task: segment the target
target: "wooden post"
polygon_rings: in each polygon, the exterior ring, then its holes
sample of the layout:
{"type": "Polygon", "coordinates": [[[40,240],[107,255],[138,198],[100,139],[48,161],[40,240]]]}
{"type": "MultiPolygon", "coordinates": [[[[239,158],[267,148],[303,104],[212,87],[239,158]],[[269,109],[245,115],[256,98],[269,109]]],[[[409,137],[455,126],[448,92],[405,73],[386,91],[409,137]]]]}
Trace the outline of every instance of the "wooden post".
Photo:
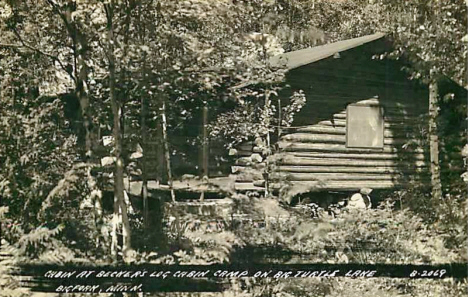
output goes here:
{"type": "Polygon", "coordinates": [[[429,85],[429,143],[430,147],[431,177],[432,194],[433,198],[438,199],[442,199],[442,190],[440,173],[439,154],[439,144],[437,124],[437,119],[439,114],[438,97],[438,86],[437,82],[434,78],[429,85]]]}

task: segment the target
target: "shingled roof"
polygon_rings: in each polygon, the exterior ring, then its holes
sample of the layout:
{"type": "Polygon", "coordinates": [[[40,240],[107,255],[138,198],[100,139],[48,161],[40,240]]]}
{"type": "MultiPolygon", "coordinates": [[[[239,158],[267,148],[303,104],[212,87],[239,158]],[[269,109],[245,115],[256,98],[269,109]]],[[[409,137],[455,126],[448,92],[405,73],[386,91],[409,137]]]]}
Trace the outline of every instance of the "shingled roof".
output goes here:
{"type": "Polygon", "coordinates": [[[337,53],[351,49],[384,37],[385,33],[376,33],[374,34],[365,36],[332,43],[300,50],[289,52],[275,56],[270,59],[270,65],[277,67],[285,67],[289,70],[321,60],[337,54],[337,53]]]}

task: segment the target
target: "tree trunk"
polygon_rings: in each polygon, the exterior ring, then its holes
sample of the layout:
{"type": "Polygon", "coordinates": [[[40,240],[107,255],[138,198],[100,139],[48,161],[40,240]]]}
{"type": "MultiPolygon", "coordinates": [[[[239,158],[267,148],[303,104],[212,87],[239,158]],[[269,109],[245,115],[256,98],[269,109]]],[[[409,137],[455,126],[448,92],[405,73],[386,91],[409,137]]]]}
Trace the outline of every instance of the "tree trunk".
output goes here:
{"type": "Polygon", "coordinates": [[[164,150],[162,136],[162,125],[161,116],[162,115],[158,114],[158,119],[156,122],[156,132],[155,130],[157,141],[155,141],[156,147],[156,175],[155,177],[157,185],[161,184],[163,181],[164,177],[165,163],[164,150]]]}
{"type": "MultiPolygon", "coordinates": [[[[207,103],[208,102],[204,101],[203,111],[203,125],[202,130],[203,134],[202,145],[202,181],[208,184],[209,180],[209,154],[208,131],[208,108],[207,103]]],[[[204,201],[204,197],[205,193],[203,190],[200,196],[200,201],[204,201]]]]}
{"type": "MultiPolygon", "coordinates": [[[[143,205],[143,221],[145,230],[145,234],[150,226],[148,219],[149,206],[148,205],[148,173],[147,175],[148,167],[148,139],[147,135],[148,131],[146,123],[149,101],[146,100],[146,96],[149,96],[148,82],[149,76],[147,65],[147,53],[143,52],[142,79],[142,88],[140,117],[141,115],[141,147],[143,152],[142,157],[142,190],[141,194],[143,205]]],[[[138,27],[139,36],[141,44],[146,44],[145,36],[146,34],[145,22],[142,21],[142,9],[141,5],[138,5],[137,16],[139,26],[138,27]]],[[[127,22],[128,25],[131,22],[127,22]]]]}
{"type": "MultiPolygon", "coordinates": [[[[142,114],[142,126],[141,128],[143,137],[142,138],[143,157],[142,158],[142,188],[143,210],[143,216],[145,228],[149,226],[148,217],[148,185],[147,170],[146,143],[146,136],[144,136],[146,133],[146,127],[144,123],[143,124],[144,119],[142,114]]],[[[144,104],[143,98],[142,100],[142,104],[144,104]]]]}
{"type": "Polygon", "coordinates": [[[208,178],[209,174],[209,168],[208,170],[209,164],[209,158],[208,127],[208,109],[207,102],[204,102],[203,111],[203,134],[202,155],[202,178],[208,178]]]}
{"type": "Polygon", "coordinates": [[[265,196],[266,198],[269,194],[269,167],[268,156],[270,155],[269,150],[270,152],[270,134],[269,132],[271,119],[270,118],[270,107],[271,103],[270,96],[270,90],[268,89],[266,90],[265,91],[265,96],[264,117],[264,121],[265,129],[267,130],[266,135],[266,150],[267,152],[265,158],[265,164],[266,162],[265,171],[265,196]]]}
{"type": "Polygon", "coordinates": [[[163,142],[165,155],[165,159],[167,171],[169,189],[170,189],[171,199],[174,203],[176,200],[175,193],[173,187],[173,181],[171,167],[170,151],[169,150],[167,131],[166,107],[166,104],[164,99],[162,100],[161,117],[162,130],[163,138],[163,142]]]}
{"type": "Polygon", "coordinates": [[[72,40],[73,58],[73,75],[75,79],[75,93],[80,104],[82,118],[83,120],[83,126],[85,133],[85,157],[90,158],[92,155],[93,144],[92,146],[92,121],[89,106],[90,105],[89,100],[87,83],[88,77],[88,68],[86,62],[86,56],[88,49],[87,41],[85,35],[79,30],[79,26],[72,17],[74,10],[71,5],[66,5],[66,11],[60,14],[61,19],[63,20],[67,29],[69,36],[72,40]]]}
{"type": "Polygon", "coordinates": [[[431,178],[432,194],[433,198],[438,199],[442,199],[442,190],[440,173],[439,154],[439,144],[437,124],[437,119],[439,114],[438,99],[438,87],[437,82],[434,80],[429,83],[429,139],[430,151],[431,173],[431,178]]]}
{"type": "MultiPolygon", "coordinates": [[[[76,94],[78,98],[80,104],[83,121],[83,125],[85,132],[85,156],[88,158],[92,157],[92,152],[93,148],[92,141],[92,130],[91,132],[92,123],[91,116],[89,110],[89,100],[86,81],[87,79],[87,67],[85,62],[85,58],[83,56],[83,52],[77,56],[77,65],[79,69],[79,73],[77,77],[77,83],[76,94]]],[[[80,46],[83,47],[83,45],[80,46]]]]}
{"type": "Polygon", "coordinates": [[[107,15],[108,51],[107,53],[109,68],[109,88],[110,98],[113,116],[114,158],[115,156],[114,183],[114,204],[113,225],[113,229],[111,251],[112,256],[116,261],[117,257],[117,234],[119,219],[119,214],[121,215],[123,224],[122,228],[123,242],[122,251],[124,255],[126,251],[131,250],[131,233],[130,226],[127,214],[127,207],[124,198],[124,164],[122,156],[121,110],[120,105],[117,99],[115,87],[116,80],[115,73],[114,41],[113,10],[113,2],[106,7],[107,15]]]}
{"type": "Polygon", "coordinates": [[[279,140],[281,136],[282,130],[281,131],[282,119],[282,113],[281,100],[278,96],[278,123],[277,140],[279,140]]]}
{"type": "MultiPolygon", "coordinates": [[[[90,196],[91,200],[93,204],[93,208],[94,226],[96,230],[99,230],[103,223],[103,219],[102,196],[102,190],[98,189],[96,179],[91,174],[92,168],[88,166],[87,173],[87,186],[92,190],[90,196]]],[[[95,244],[98,249],[101,244],[100,237],[97,237],[95,244]]]]}
{"type": "MultiPolygon", "coordinates": [[[[147,136],[146,117],[147,113],[146,102],[145,98],[147,93],[141,95],[141,136],[142,134],[141,142],[141,146],[143,151],[142,162],[142,188],[143,212],[143,217],[145,229],[149,226],[148,217],[148,190],[147,167],[147,136]]],[[[146,57],[146,53],[144,57],[143,72],[143,84],[145,91],[147,87],[147,78],[146,57]]]]}
{"type": "MultiPolygon", "coordinates": [[[[86,63],[86,55],[88,51],[88,47],[86,37],[80,30],[80,26],[73,17],[73,15],[76,11],[76,5],[71,5],[73,1],[69,1],[68,5],[61,5],[57,4],[53,1],[46,1],[63,22],[69,38],[71,39],[72,58],[73,64],[71,65],[64,66],[57,58],[43,52],[30,46],[25,46],[36,51],[36,53],[52,58],[53,63],[58,62],[62,68],[73,80],[75,84],[75,88],[74,93],[80,104],[81,115],[83,120],[83,126],[85,133],[85,150],[83,155],[83,159],[86,159],[92,156],[93,145],[92,128],[92,118],[90,113],[87,81],[88,79],[88,67],[86,63]]],[[[16,34],[22,44],[24,44],[24,42],[18,34],[16,34]]]]}

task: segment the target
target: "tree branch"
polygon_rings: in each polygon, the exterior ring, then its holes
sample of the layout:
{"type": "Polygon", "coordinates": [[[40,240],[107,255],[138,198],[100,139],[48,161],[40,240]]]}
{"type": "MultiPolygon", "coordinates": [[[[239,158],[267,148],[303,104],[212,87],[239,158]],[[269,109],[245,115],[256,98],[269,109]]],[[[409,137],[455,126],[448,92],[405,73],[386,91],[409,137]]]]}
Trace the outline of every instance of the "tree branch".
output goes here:
{"type": "Polygon", "coordinates": [[[58,57],[43,51],[30,45],[24,41],[15,28],[13,32],[18,39],[21,44],[22,45],[10,44],[0,44],[0,45],[4,45],[6,47],[14,47],[19,48],[23,47],[33,51],[49,58],[58,63],[61,68],[68,74],[73,81],[76,81],[75,77],[68,71],[66,67],[58,57]]]}

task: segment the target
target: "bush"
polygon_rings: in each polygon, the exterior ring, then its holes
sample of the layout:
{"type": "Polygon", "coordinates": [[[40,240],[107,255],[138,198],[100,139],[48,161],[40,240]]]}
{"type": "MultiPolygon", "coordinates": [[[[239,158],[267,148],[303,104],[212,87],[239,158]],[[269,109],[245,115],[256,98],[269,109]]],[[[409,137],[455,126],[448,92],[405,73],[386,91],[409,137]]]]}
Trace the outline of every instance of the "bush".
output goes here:
{"type": "Polygon", "coordinates": [[[446,247],[461,255],[466,257],[466,243],[468,239],[468,235],[466,222],[468,221],[468,205],[466,189],[466,185],[456,184],[452,184],[452,188],[448,192],[442,199],[438,200],[433,198],[430,193],[417,187],[409,190],[398,191],[389,197],[388,201],[395,203],[400,208],[410,212],[420,217],[424,223],[428,225],[438,237],[442,237],[446,247]]]}
{"type": "Polygon", "coordinates": [[[377,209],[361,211],[357,210],[344,212],[337,218],[326,217],[318,218],[313,218],[297,212],[287,212],[277,204],[275,209],[271,203],[254,203],[258,212],[265,211],[265,228],[258,228],[249,223],[234,231],[242,241],[248,243],[251,248],[272,247],[281,248],[286,253],[291,254],[289,261],[324,262],[336,263],[343,262],[366,263],[413,263],[444,263],[463,260],[463,256],[447,248],[445,236],[433,229],[418,216],[408,210],[392,211],[393,204],[386,202],[377,209]],[[301,255],[300,259],[294,259],[294,255],[301,255]]]}

